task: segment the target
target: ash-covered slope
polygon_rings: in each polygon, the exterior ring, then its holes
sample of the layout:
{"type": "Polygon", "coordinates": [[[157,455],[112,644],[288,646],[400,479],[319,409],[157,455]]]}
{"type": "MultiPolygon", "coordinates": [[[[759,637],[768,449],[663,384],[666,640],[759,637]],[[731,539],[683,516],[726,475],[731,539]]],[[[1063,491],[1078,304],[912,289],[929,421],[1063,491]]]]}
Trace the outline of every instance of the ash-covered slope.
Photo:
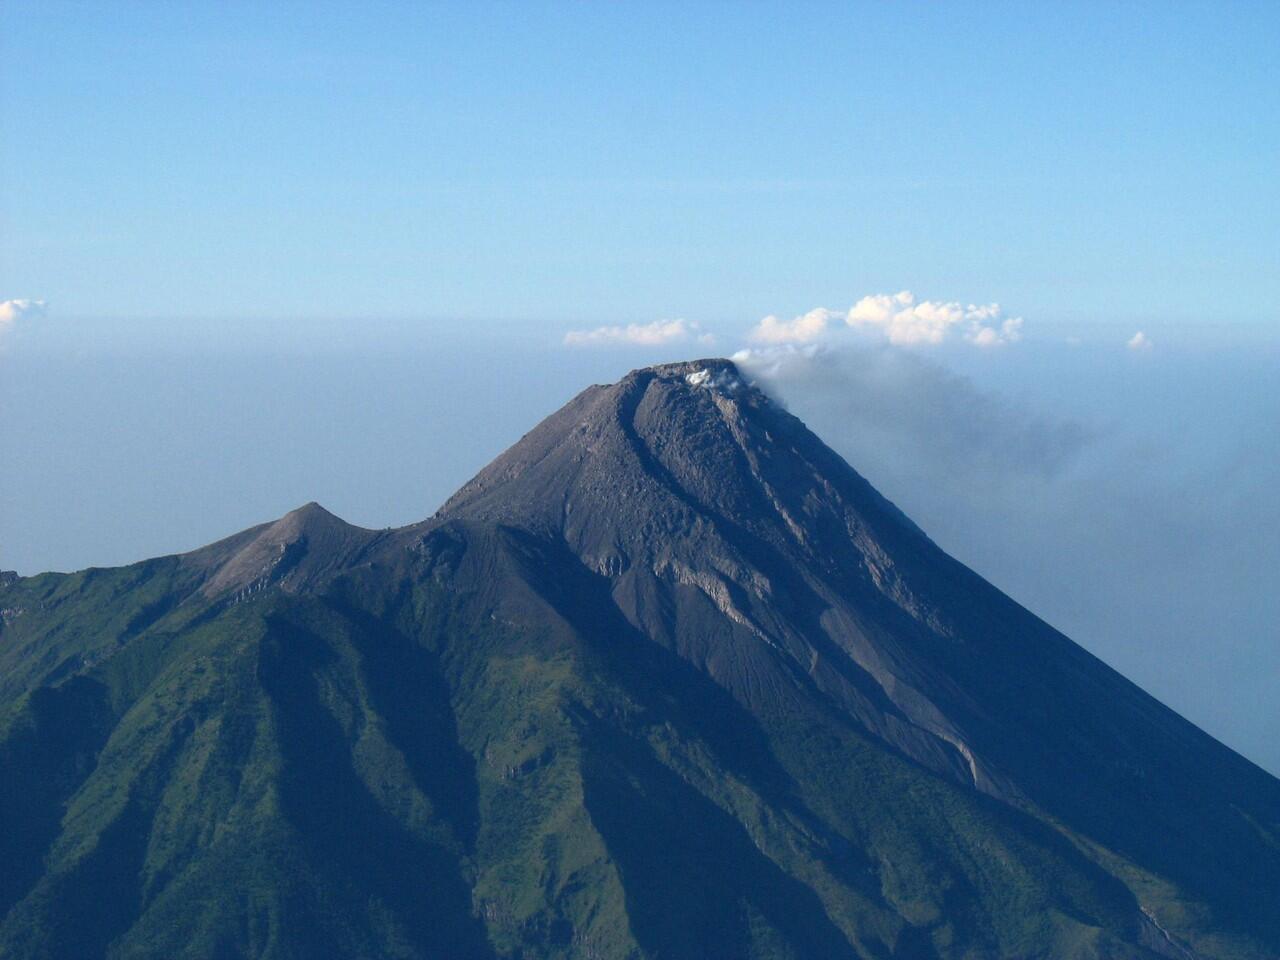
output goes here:
{"type": "Polygon", "coordinates": [[[651,367],[585,391],[487,467],[429,521],[397,531],[360,531],[313,505],[197,552],[114,570],[7,580],[0,586],[0,957],[885,957],[1275,958],[1280,950],[1280,783],[1195,729],[946,555],[799,422],[750,385],[728,360],[651,367]]]}
{"type": "Polygon", "coordinates": [[[747,704],[784,697],[811,686],[840,703],[863,724],[924,764],[956,774],[991,794],[1004,789],[933,700],[963,700],[963,693],[927,665],[927,643],[939,636],[954,639],[955,626],[929,595],[936,550],[919,530],[795,419],[743,380],[730,361],[679,363],[635,372],[616,385],[589,389],[517,443],[448,501],[440,516],[506,524],[564,544],[584,565],[610,581],[612,599],[633,626],[700,666],[747,704]]]}

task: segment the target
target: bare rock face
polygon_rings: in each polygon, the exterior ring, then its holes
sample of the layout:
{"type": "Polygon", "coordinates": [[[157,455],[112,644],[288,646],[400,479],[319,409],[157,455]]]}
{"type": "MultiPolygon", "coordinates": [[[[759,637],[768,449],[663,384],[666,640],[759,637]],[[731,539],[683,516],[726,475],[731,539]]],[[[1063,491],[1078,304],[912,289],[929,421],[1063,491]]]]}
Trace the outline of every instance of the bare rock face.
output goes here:
{"type": "Polygon", "coordinates": [[[614,601],[636,629],[677,646],[681,655],[700,663],[743,700],[795,693],[791,673],[800,672],[877,736],[935,770],[952,773],[995,795],[1012,788],[966,743],[966,736],[930,698],[956,699],[960,692],[932,680],[916,646],[881,628],[887,614],[912,638],[920,632],[947,643],[949,628],[896,563],[896,555],[933,549],[926,537],[795,419],[747,381],[729,360],[703,360],[634,371],[615,386],[591,388],[521,440],[451,498],[439,516],[514,525],[565,542],[585,566],[610,579],[614,601]]]}
{"type": "Polygon", "coordinates": [[[1280,783],[1199,731],[951,558],[829,448],[725,359],[637,369],[615,384],[589,387],[511,447],[421,524],[381,533],[351,526],[314,504],[194,552],[116,569],[0,581],[0,822],[26,826],[0,835],[0,957],[226,957],[729,958],[1266,960],[1280,953],[1280,783]]]}
{"type": "Polygon", "coordinates": [[[271,586],[277,586],[289,592],[300,592],[328,575],[352,565],[380,538],[381,534],[347,524],[313,501],[291,512],[273,523],[263,525],[237,537],[186,555],[187,564],[205,575],[202,592],[208,598],[230,595],[241,599],[271,586]]]}

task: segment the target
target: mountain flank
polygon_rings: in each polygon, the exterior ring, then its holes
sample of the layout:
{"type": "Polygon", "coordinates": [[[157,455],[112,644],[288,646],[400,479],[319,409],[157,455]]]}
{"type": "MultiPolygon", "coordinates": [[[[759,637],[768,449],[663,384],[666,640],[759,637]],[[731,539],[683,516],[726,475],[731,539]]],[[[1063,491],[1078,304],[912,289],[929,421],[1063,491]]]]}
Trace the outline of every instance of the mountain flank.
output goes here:
{"type": "Polygon", "coordinates": [[[312,504],[200,550],[125,567],[0,580],[0,958],[797,958],[1018,958],[1264,960],[1280,957],[1280,782],[1191,725],[940,550],[912,521],[729,361],[712,359],[647,368],[579,393],[463,486],[431,519],[393,531],[360,530],[312,504]]]}

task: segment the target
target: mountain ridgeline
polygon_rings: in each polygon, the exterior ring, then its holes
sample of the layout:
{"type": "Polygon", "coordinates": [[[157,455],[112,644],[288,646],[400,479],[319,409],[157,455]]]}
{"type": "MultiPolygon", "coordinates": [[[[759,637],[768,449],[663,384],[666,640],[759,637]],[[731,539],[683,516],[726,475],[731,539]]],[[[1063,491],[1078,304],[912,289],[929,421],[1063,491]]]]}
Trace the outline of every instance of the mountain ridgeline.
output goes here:
{"type": "Polygon", "coordinates": [[[930,960],[997,958],[1272,960],[1280,955],[1280,782],[1195,728],[947,555],[816,436],[722,359],[652,367],[582,392],[483,470],[426,522],[386,532],[351,527],[315,504],[192,553],[81,573],[0,577],[0,958],[468,958],[930,960]]]}

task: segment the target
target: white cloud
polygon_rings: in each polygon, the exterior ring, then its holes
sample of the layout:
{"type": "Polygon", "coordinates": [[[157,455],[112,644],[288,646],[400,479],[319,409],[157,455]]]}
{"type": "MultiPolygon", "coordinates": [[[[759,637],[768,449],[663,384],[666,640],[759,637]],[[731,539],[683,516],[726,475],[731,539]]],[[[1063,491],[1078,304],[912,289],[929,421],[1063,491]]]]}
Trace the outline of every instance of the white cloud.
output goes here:
{"type": "Polygon", "coordinates": [[[891,343],[897,345],[939,344],[958,331],[966,341],[980,347],[990,347],[1020,340],[1023,321],[1020,317],[1005,317],[998,303],[965,306],[958,302],[918,301],[913,293],[905,290],[892,295],[880,294],[863,297],[847,313],[846,322],[850,327],[877,330],[891,343]]]}
{"type": "Polygon", "coordinates": [[[1023,321],[1021,317],[1006,317],[998,303],[964,305],[958,302],[918,300],[912,292],[903,290],[895,294],[876,294],[863,297],[845,313],[820,307],[787,321],[772,315],[764,317],[747,335],[751,342],[764,345],[807,344],[825,340],[832,332],[833,323],[843,320],[848,327],[883,336],[891,344],[902,346],[942,343],[954,334],[977,347],[990,348],[1021,339],[1023,321]]]}
{"type": "Polygon", "coordinates": [[[0,334],[21,320],[38,318],[44,314],[46,305],[44,300],[22,299],[12,299],[0,301],[0,334]]]}
{"type": "Polygon", "coordinates": [[[817,308],[789,321],[783,321],[773,315],[765,316],[747,336],[752,342],[772,344],[797,343],[810,343],[820,338],[826,333],[828,322],[832,319],[840,317],[840,313],[824,308],[817,308]]]}
{"type": "Polygon", "coordinates": [[[1142,331],[1137,331],[1127,342],[1128,348],[1135,351],[1143,351],[1151,349],[1152,345],[1151,339],[1142,331]]]}
{"type": "Polygon", "coordinates": [[[989,347],[1020,340],[1023,321],[1021,317],[1006,318],[1000,322],[999,327],[980,325],[972,326],[965,334],[965,339],[974,344],[981,347],[989,347]]]}
{"type": "Polygon", "coordinates": [[[651,346],[683,341],[695,337],[698,343],[707,344],[714,342],[714,337],[708,333],[700,333],[700,324],[696,321],[687,321],[683,319],[653,321],[646,324],[636,324],[604,326],[588,330],[573,330],[565,335],[563,343],[570,346],[591,346],[632,345],[651,346]]]}

